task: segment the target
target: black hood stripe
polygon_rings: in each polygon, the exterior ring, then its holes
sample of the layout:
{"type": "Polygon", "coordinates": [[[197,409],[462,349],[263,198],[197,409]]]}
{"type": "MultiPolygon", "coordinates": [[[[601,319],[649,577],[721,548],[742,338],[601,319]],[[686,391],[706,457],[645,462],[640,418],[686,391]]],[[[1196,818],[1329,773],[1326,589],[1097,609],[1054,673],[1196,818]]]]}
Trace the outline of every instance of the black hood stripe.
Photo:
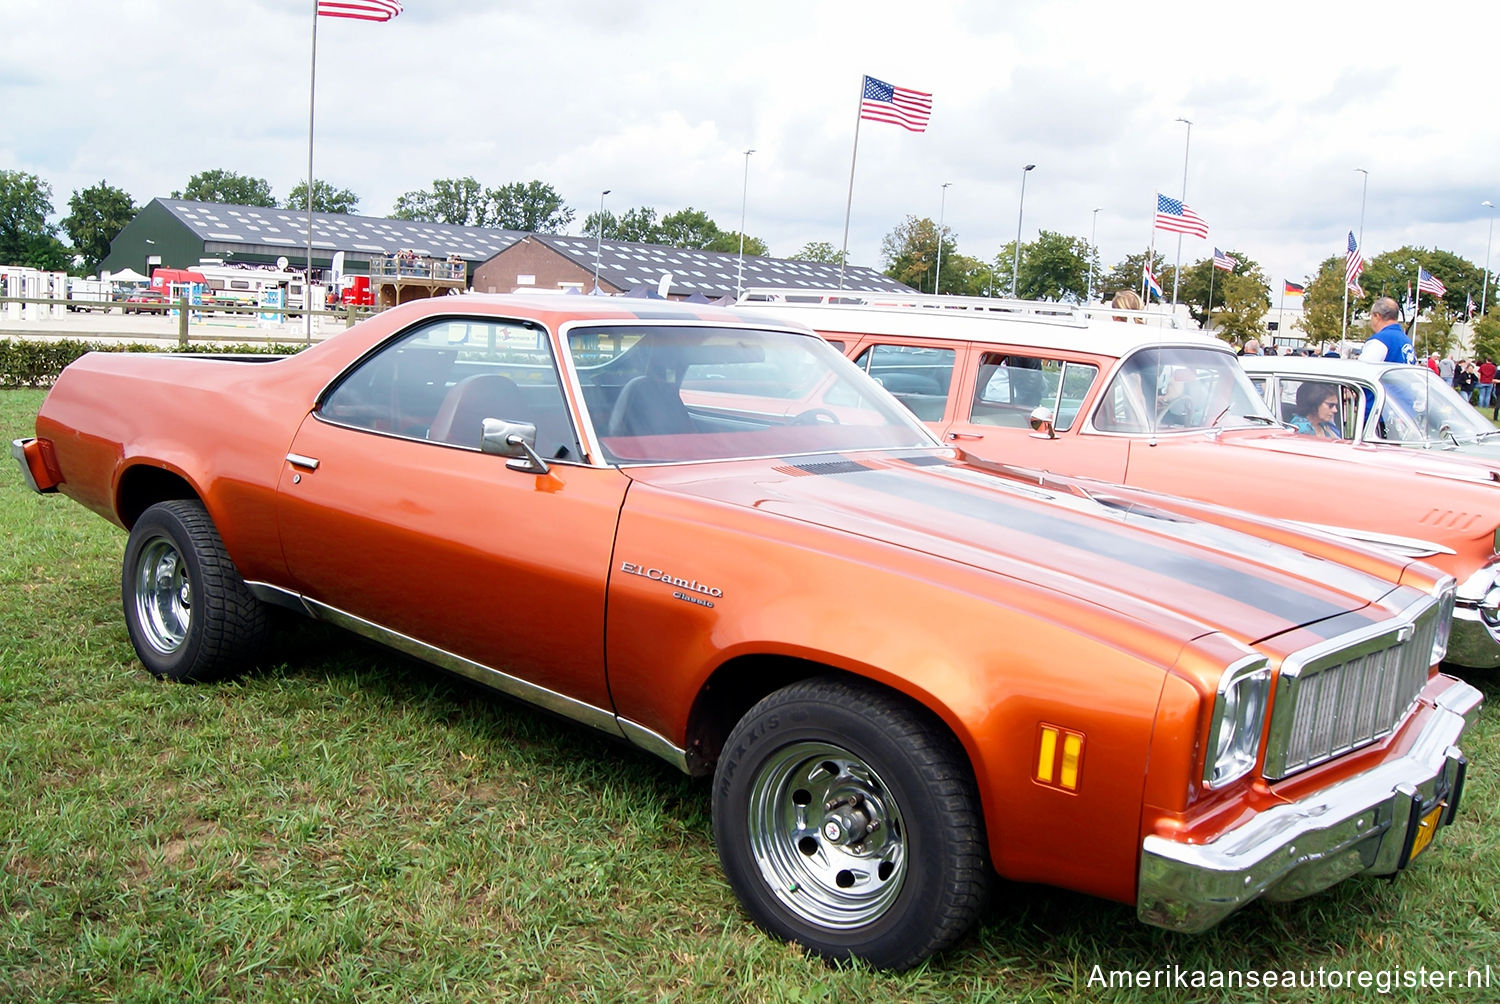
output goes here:
{"type": "MultiPolygon", "coordinates": [[[[1173,539],[1150,539],[1131,532],[1121,533],[1106,525],[1089,525],[1057,507],[1042,508],[1010,503],[1000,491],[977,491],[964,483],[944,484],[897,470],[874,470],[862,468],[841,473],[840,480],[913,503],[980,521],[1057,545],[1097,554],[1255,608],[1299,626],[1339,617],[1338,634],[1353,629],[1347,608],[1304,592],[1270,584],[1258,576],[1243,574],[1184,545],[1173,539]]],[[[1361,615],[1366,623],[1375,623],[1374,619],[1361,615]]]]}

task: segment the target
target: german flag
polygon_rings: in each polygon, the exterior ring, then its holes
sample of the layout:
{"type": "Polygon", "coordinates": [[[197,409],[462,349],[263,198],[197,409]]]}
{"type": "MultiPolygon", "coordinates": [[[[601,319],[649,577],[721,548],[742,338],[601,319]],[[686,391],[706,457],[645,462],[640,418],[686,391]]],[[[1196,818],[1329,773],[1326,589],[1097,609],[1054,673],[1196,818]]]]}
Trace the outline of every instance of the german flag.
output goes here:
{"type": "Polygon", "coordinates": [[[1290,281],[1284,281],[1284,294],[1292,296],[1302,296],[1305,292],[1305,286],[1302,284],[1294,283],[1290,281]]]}

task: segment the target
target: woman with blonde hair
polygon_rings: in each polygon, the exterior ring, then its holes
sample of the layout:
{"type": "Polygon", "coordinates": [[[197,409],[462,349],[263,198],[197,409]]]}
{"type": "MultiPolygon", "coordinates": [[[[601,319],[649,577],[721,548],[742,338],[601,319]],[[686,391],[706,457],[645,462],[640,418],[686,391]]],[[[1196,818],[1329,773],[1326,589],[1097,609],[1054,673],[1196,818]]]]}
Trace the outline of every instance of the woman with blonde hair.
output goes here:
{"type": "MultiPolygon", "coordinates": [[[[1112,299],[1111,307],[1119,309],[1139,311],[1144,309],[1144,305],[1139,295],[1131,290],[1124,290],[1116,293],[1112,299]]],[[[1115,315],[1114,320],[1124,322],[1127,317],[1115,315]]],[[[1144,319],[1140,317],[1135,317],[1136,323],[1144,323],[1144,319]]]]}

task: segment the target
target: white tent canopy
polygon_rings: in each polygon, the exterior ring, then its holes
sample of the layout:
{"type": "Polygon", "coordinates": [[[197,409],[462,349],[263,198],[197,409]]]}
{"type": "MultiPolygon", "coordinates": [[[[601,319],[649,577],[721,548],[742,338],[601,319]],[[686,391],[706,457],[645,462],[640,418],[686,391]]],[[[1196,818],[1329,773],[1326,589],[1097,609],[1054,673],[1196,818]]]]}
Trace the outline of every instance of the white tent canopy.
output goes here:
{"type": "Polygon", "coordinates": [[[108,280],[112,282],[136,283],[149,281],[147,276],[141,274],[129,268],[108,275],[108,280]]]}

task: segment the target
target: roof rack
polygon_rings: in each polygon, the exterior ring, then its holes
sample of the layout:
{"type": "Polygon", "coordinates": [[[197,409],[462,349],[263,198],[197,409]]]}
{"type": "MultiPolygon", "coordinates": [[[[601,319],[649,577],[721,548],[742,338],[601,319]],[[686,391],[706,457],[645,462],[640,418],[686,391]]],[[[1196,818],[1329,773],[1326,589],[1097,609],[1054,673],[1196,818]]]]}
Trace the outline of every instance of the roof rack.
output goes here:
{"type": "Polygon", "coordinates": [[[1082,327],[1094,320],[1134,320],[1138,323],[1175,328],[1179,327],[1179,319],[1168,313],[1049,301],[907,292],[874,292],[830,289],[780,288],[747,288],[737,302],[741,305],[752,305],[757,303],[778,304],[875,307],[885,309],[958,311],[972,314],[1016,316],[1031,320],[1082,327]]]}

